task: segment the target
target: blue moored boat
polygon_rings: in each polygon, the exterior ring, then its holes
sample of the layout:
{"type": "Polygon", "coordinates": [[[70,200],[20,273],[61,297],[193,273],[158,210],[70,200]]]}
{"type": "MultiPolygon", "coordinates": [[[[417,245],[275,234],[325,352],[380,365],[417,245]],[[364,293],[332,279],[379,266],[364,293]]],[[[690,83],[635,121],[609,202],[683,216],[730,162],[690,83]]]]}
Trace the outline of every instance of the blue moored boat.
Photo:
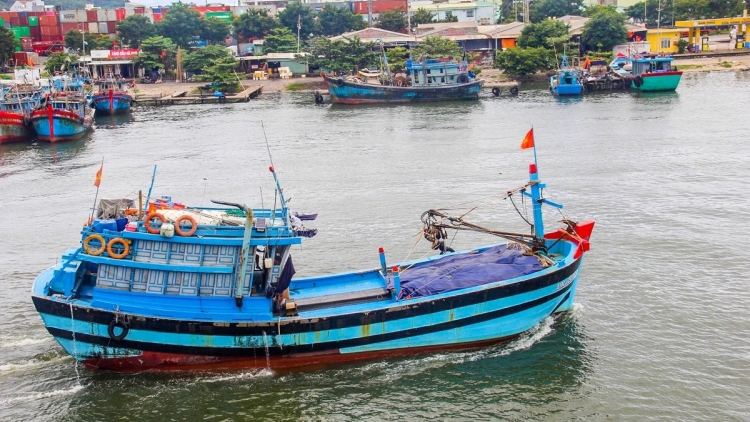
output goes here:
{"type": "Polygon", "coordinates": [[[97,114],[117,114],[129,112],[133,100],[132,96],[123,90],[122,86],[122,82],[117,82],[110,79],[100,83],[98,91],[92,94],[92,104],[97,114]]]}
{"type": "Polygon", "coordinates": [[[563,55],[560,68],[555,75],[551,76],[549,82],[550,86],[549,87],[551,94],[559,96],[570,96],[581,95],[583,91],[583,85],[581,81],[581,76],[579,70],[571,69],[568,64],[567,56],[563,55]]]}
{"type": "Polygon", "coordinates": [[[59,86],[64,81],[55,81],[58,86],[54,91],[31,115],[31,123],[38,139],[45,141],[54,142],[77,139],[81,137],[90,130],[93,122],[94,112],[89,106],[89,100],[86,96],[82,81],[76,81],[60,88],[59,86]]]}
{"type": "Polygon", "coordinates": [[[132,199],[99,204],[97,220],[83,228],[81,246],[66,251],[58,264],[40,274],[33,284],[32,299],[48,330],[66,351],[89,368],[128,371],[160,369],[266,367],[268,355],[270,367],[289,367],[436,350],[472,348],[508,340],[530,329],[549,316],[572,308],[583,258],[595,222],[575,223],[566,220],[567,228],[544,233],[541,206],[562,207],[542,197],[542,184],[532,163],[528,184],[507,194],[531,197],[534,221],[530,234],[490,231],[433,209],[423,214],[424,234],[442,254],[389,267],[381,248],[380,268],[318,277],[295,279],[290,247],[301,243],[272,166],[281,205],[279,209],[253,209],[236,204],[213,201],[236,208],[187,208],[163,202],[141,219],[132,199]],[[446,231],[454,228],[476,230],[509,238],[512,242],[456,252],[444,243],[446,231]]]}

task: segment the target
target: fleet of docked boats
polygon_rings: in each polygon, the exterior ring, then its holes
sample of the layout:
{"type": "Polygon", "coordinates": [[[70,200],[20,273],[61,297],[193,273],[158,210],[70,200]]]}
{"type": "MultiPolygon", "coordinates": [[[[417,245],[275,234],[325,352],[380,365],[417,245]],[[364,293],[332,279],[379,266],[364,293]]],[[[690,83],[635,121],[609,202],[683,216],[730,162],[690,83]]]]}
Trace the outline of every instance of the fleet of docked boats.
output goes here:
{"type": "Polygon", "coordinates": [[[98,90],[94,91],[89,84],[84,83],[81,79],[61,76],[50,79],[47,83],[35,83],[16,82],[3,86],[0,92],[0,143],[4,143],[35,139],[42,141],[55,142],[77,139],[81,137],[91,129],[95,113],[106,114],[125,113],[130,111],[132,97],[125,89],[122,82],[109,79],[97,84],[98,90]]]}

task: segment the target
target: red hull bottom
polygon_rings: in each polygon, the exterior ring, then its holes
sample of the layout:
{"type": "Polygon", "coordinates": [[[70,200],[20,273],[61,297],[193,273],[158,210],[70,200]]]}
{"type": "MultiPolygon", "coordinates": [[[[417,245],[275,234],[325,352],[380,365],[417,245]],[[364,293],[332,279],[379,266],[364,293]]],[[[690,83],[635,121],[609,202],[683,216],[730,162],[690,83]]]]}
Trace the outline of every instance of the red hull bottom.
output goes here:
{"type": "Polygon", "coordinates": [[[4,136],[0,135],[0,144],[4,144],[9,143],[18,142],[26,140],[30,137],[26,136],[20,136],[8,135],[4,136]]]}
{"type": "Polygon", "coordinates": [[[87,368],[125,372],[137,372],[149,370],[215,370],[260,369],[268,367],[275,369],[286,369],[299,368],[312,369],[340,363],[388,357],[395,357],[438,352],[476,349],[507,342],[519,336],[515,335],[508,337],[485,341],[444,346],[435,346],[359,353],[343,354],[336,350],[328,352],[310,353],[281,356],[271,356],[267,363],[265,355],[237,358],[153,352],[143,351],[142,355],[118,358],[89,359],[82,362],[87,368]]]}

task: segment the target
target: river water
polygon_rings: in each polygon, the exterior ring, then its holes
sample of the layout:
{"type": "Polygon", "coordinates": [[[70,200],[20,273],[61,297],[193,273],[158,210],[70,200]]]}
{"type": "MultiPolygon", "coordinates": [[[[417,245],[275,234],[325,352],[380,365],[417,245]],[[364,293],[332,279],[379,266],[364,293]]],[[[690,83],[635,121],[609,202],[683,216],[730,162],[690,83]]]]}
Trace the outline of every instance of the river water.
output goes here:
{"type": "MultiPolygon", "coordinates": [[[[96,131],[85,140],[63,144],[0,145],[0,420],[68,421],[165,420],[567,420],[749,420],[750,374],[750,263],[742,251],[750,235],[749,145],[750,72],[686,74],[676,93],[650,94],[614,93],[559,100],[543,89],[524,89],[518,97],[488,95],[473,103],[370,107],[315,106],[311,93],[273,93],[244,104],[136,109],[133,118],[96,119],[96,131]],[[273,181],[267,169],[271,158],[294,210],[321,212],[314,225],[320,232],[294,251],[298,277],[378,266],[377,247],[384,246],[391,262],[429,254],[425,241],[416,244],[420,214],[429,208],[449,207],[459,214],[477,206],[466,218],[480,225],[513,230],[528,230],[502,193],[524,183],[533,153],[518,146],[531,126],[535,130],[540,176],[548,185],[548,198],[564,204],[564,216],[576,220],[595,219],[597,223],[581,277],[575,310],[555,321],[548,320],[512,343],[469,352],[442,353],[372,361],[284,373],[267,371],[118,374],[78,368],[47,333],[29,300],[33,277],[55,263],[64,249],[77,246],[80,229],[95,199],[95,173],[104,159],[100,197],[132,197],[148,190],[154,165],[158,165],[153,193],[191,204],[209,204],[210,198],[270,207],[274,201],[273,181]]],[[[453,239],[453,248],[469,248],[496,240],[462,233],[453,239]]],[[[548,228],[561,218],[559,212],[546,215],[548,228]]]]}

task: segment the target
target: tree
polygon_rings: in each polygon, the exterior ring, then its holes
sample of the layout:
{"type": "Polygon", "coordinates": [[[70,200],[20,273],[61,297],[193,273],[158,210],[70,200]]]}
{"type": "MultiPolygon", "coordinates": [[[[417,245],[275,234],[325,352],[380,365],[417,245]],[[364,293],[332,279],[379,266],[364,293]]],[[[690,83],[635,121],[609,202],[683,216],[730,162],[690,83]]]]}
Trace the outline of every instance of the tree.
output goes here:
{"type": "Polygon", "coordinates": [[[232,25],[231,23],[214,17],[210,17],[202,21],[203,27],[201,33],[201,39],[205,40],[209,44],[220,44],[224,45],[226,40],[230,34],[232,25]]]}
{"type": "Polygon", "coordinates": [[[523,48],[536,47],[550,47],[549,39],[563,36],[568,34],[568,26],[560,21],[548,19],[538,23],[530,23],[525,26],[517,40],[518,46],[523,48]]]}
{"type": "Polygon", "coordinates": [[[117,23],[116,29],[123,43],[128,45],[133,48],[139,47],[142,40],[156,35],[156,28],[145,15],[132,15],[125,18],[124,20],[117,23]]]}
{"type": "Polygon", "coordinates": [[[226,47],[219,45],[210,45],[202,48],[198,48],[187,54],[183,61],[183,66],[184,70],[193,73],[202,71],[203,68],[210,65],[217,60],[226,57],[232,57],[226,47]]]}
{"type": "Polygon", "coordinates": [[[326,6],[322,11],[317,14],[318,27],[321,35],[328,36],[336,36],[346,32],[360,30],[365,28],[365,23],[361,16],[353,14],[349,9],[341,7],[326,6]]]}
{"type": "Polygon", "coordinates": [[[237,76],[234,71],[237,66],[237,62],[233,57],[229,56],[220,58],[214,61],[209,65],[203,68],[203,70],[207,80],[215,83],[228,84],[237,81],[237,76]]]}
{"type": "Polygon", "coordinates": [[[288,2],[287,7],[276,15],[281,25],[288,28],[292,33],[297,34],[298,30],[298,22],[301,27],[299,31],[302,40],[306,40],[311,34],[315,35],[319,34],[319,29],[317,23],[310,7],[303,5],[298,1],[288,2]]]}
{"type": "Polygon", "coordinates": [[[424,55],[424,56],[436,58],[452,56],[455,57],[459,55],[460,49],[456,42],[440,36],[427,36],[417,46],[412,49],[413,57],[418,58],[424,55]]]}
{"type": "Polygon", "coordinates": [[[13,56],[17,42],[12,31],[4,28],[0,28],[0,61],[4,62],[8,59],[13,56]]]}
{"type": "Polygon", "coordinates": [[[402,32],[407,26],[407,21],[406,14],[401,7],[393,10],[389,10],[381,13],[375,26],[385,30],[397,32],[402,32]]]}
{"type": "Polygon", "coordinates": [[[70,70],[72,65],[78,63],[78,56],[69,54],[64,52],[55,52],[50,55],[45,62],[45,70],[49,75],[53,75],[57,72],[61,72],[66,70],[70,70]]]}
{"type": "Polygon", "coordinates": [[[424,8],[419,7],[411,18],[411,23],[412,27],[416,27],[420,24],[424,24],[432,22],[435,16],[433,13],[424,8]]]}
{"type": "Polygon", "coordinates": [[[297,52],[297,40],[295,35],[286,27],[274,28],[266,35],[263,47],[265,52],[297,52]]]}
{"type": "Polygon", "coordinates": [[[402,47],[395,47],[387,50],[386,55],[388,62],[392,72],[400,72],[404,70],[406,65],[406,61],[409,56],[409,52],[406,48],[402,47]]]}
{"type": "Polygon", "coordinates": [[[603,11],[593,16],[584,26],[581,37],[581,42],[590,47],[596,47],[597,51],[603,51],[610,50],[616,45],[626,42],[628,33],[625,24],[626,16],[615,11],[603,11]]]}
{"type": "Polygon", "coordinates": [[[351,71],[355,72],[361,69],[378,64],[378,53],[373,51],[375,44],[371,42],[363,44],[360,39],[356,36],[346,40],[340,40],[332,41],[328,38],[320,36],[313,39],[310,43],[310,54],[304,58],[310,61],[310,66],[316,68],[334,72],[343,73],[351,71]]]}
{"type": "Polygon", "coordinates": [[[75,29],[74,29],[65,34],[64,39],[65,46],[70,49],[82,53],[83,43],[85,40],[85,50],[88,52],[95,49],[111,49],[113,45],[113,40],[106,35],[100,34],[83,33],[75,29]]]}
{"type": "Polygon", "coordinates": [[[531,22],[540,22],[550,17],[559,17],[567,15],[580,15],[584,8],[581,0],[535,0],[532,4],[530,15],[531,22]]]}
{"type": "Polygon", "coordinates": [[[204,28],[204,24],[200,17],[199,12],[190,9],[186,4],[180,3],[174,3],[162,20],[155,25],[159,34],[164,37],[171,39],[177,45],[183,48],[188,48],[193,44],[196,38],[201,36],[204,28]]]}
{"type": "Polygon", "coordinates": [[[233,21],[234,34],[242,41],[250,41],[256,39],[263,39],[270,30],[277,27],[278,25],[275,19],[268,15],[268,11],[264,9],[250,9],[233,21]]]}
{"type": "Polygon", "coordinates": [[[505,74],[511,76],[521,76],[530,75],[540,71],[544,71],[555,68],[555,64],[552,52],[542,47],[532,47],[530,48],[511,48],[501,52],[498,50],[494,63],[494,67],[504,70],[505,74]]]}
{"type": "Polygon", "coordinates": [[[175,56],[176,48],[171,39],[160,36],[155,36],[143,40],[141,44],[141,51],[135,59],[135,63],[146,70],[150,71],[156,68],[161,68],[168,69],[173,61],[175,56]]]}

